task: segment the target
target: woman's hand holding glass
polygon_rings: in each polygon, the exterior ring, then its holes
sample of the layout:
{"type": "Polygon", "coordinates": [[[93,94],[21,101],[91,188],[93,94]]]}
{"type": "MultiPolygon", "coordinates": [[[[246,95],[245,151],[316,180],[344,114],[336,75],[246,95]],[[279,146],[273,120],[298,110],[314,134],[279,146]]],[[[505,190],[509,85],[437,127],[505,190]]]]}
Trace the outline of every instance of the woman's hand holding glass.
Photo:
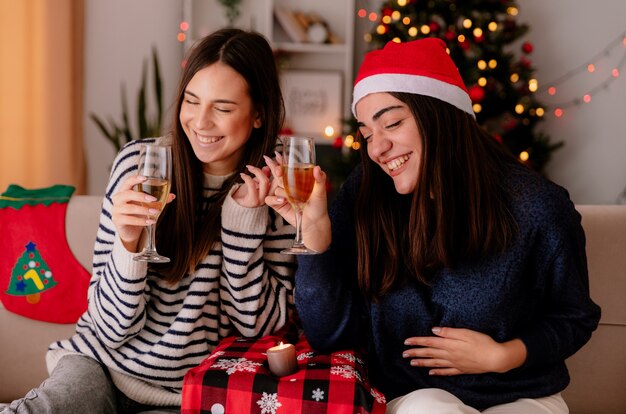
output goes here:
{"type": "MultiPolygon", "coordinates": [[[[137,175],[131,176],[124,180],[116,193],[112,196],[112,220],[116,228],[117,233],[125,248],[130,252],[138,252],[144,230],[148,227],[148,245],[154,245],[154,226],[159,215],[165,205],[175,199],[174,195],[169,192],[169,171],[165,175],[167,179],[167,190],[160,199],[148,193],[151,179],[153,183],[156,178],[144,176],[141,172],[137,175]]],[[[171,158],[164,162],[169,166],[171,162],[171,158]]],[[[142,148],[142,155],[145,149],[142,148]]]]}
{"type": "MultiPolygon", "coordinates": [[[[315,166],[313,170],[314,183],[312,192],[302,215],[302,239],[307,247],[320,253],[326,250],[330,246],[331,236],[330,219],[328,215],[326,185],[326,175],[319,166],[315,166]]],[[[265,200],[266,204],[271,207],[287,221],[292,225],[296,227],[296,211],[288,201],[283,182],[283,156],[276,152],[275,159],[264,157],[273,177],[271,190],[265,200]]]]}
{"type": "MultiPolygon", "coordinates": [[[[139,176],[131,176],[124,181],[117,192],[112,198],[113,205],[112,210],[112,220],[116,228],[117,234],[127,250],[131,252],[136,252],[144,229],[148,225],[157,223],[151,216],[150,209],[144,205],[144,203],[155,202],[156,198],[147,194],[138,192],[133,189],[139,184],[145,181],[147,177],[139,176]]],[[[166,203],[170,202],[176,197],[170,193],[166,203]]]]}

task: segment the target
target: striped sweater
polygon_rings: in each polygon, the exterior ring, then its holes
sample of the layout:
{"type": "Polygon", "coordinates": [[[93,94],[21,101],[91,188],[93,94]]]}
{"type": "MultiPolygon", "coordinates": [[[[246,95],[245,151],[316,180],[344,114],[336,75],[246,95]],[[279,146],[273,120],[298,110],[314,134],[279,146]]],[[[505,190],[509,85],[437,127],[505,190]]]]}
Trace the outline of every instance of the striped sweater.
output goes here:
{"type": "MultiPolygon", "coordinates": [[[[183,378],[188,369],[199,364],[224,336],[237,332],[245,336],[257,336],[270,333],[285,323],[293,308],[293,276],[295,265],[293,257],[279,254],[281,249],[291,245],[294,235],[294,228],[269,211],[267,206],[248,208],[238,205],[229,194],[223,205],[221,239],[195,269],[174,285],[167,284],[143,262],[132,261],[134,255],[123,247],[111,218],[112,196],[127,177],[136,174],[140,142],[134,141],[125,146],[116,158],[103,202],[93,259],[93,274],[88,292],[89,302],[88,309],[79,320],[74,337],[51,344],[47,356],[48,371],[52,370],[60,358],[69,353],[79,353],[93,358],[108,367],[115,385],[126,395],[137,402],[153,405],[179,405],[183,378]]],[[[227,177],[205,176],[204,196],[208,198],[217,191],[227,177]]]]}

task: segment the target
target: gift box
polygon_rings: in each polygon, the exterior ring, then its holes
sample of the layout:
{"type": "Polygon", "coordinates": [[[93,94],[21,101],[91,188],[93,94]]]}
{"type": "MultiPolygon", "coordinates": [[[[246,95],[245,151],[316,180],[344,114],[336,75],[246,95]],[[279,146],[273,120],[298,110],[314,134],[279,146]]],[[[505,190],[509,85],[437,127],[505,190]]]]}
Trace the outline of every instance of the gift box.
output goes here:
{"type": "Polygon", "coordinates": [[[226,337],[200,365],[189,370],[184,379],[181,412],[185,414],[196,413],[220,414],[225,413],[247,413],[270,414],[290,413],[331,414],[368,414],[385,413],[386,408],[384,395],[369,385],[365,363],[361,353],[353,350],[346,350],[329,353],[321,353],[312,349],[301,331],[294,338],[292,330],[283,334],[268,335],[258,339],[235,337],[226,337]],[[267,350],[282,342],[295,344],[298,371],[290,375],[278,377],[270,372],[267,360],[267,350]]]}

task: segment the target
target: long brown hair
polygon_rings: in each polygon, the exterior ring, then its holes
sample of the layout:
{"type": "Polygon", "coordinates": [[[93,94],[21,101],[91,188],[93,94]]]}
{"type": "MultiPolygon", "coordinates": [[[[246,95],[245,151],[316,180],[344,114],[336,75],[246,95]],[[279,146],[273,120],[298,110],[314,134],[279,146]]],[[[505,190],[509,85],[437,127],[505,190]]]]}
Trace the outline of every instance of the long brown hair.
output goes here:
{"type": "Polygon", "coordinates": [[[200,263],[220,236],[222,204],[231,187],[242,180],[237,172],[243,172],[246,165],[263,166],[263,155],[271,155],[284,120],[284,105],[279,83],[277,69],[271,48],[263,36],[255,32],[236,29],[223,29],[209,35],[194,46],[187,58],[179,84],[173,115],[173,127],[171,131],[173,167],[172,193],[176,194],[176,200],[168,205],[159,219],[157,237],[158,250],[173,260],[169,264],[155,266],[166,279],[173,283],[180,280],[200,263]],[[247,82],[254,109],[259,113],[262,127],[253,129],[250,137],[246,143],[244,153],[235,173],[227,179],[220,190],[203,206],[204,175],[202,163],[195,155],[178,117],[184,98],[184,92],[189,82],[198,71],[218,61],[229,66],[241,75],[247,82]]]}
{"type": "Polygon", "coordinates": [[[428,285],[436,272],[444,267],[453,268],[461,261],[475,258],[504,250],[516,233],[516,224],[507,207],[508,196],[503,177],[506,171],[516,160],[496,141],[482,130],[471,116],[447,103],[427,96],[403,93],[390,93],[410,108],[423,141],[418,181],[413,194],[403,196],[396,193],[391,179],[368,157],[366,144],[361,147],[363,174],[355,212],[358,255],[359,286],[368,298],[377,300],[393,287],[410,277],[428,285]]]}

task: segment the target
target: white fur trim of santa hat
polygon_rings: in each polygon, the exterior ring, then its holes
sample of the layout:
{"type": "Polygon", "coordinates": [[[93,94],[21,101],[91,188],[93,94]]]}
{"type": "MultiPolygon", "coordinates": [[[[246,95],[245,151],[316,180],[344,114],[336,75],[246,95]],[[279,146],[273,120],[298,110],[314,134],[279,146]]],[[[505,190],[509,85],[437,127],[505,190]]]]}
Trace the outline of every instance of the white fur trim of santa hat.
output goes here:
{"type": "Polygon", "coordinates": [[[356,117],[356,105],[366,95],[379,92],[400,92],[417,94],[433,97],[448,103],[475,117],[468,92],[454,63],[446,51],[445,43],[441,39],[433,38],[426,38],[409,42],[401,43],[390,42],[382,49],[367,53],[356,78],[353,93],[352,112],[356,117]]]}

